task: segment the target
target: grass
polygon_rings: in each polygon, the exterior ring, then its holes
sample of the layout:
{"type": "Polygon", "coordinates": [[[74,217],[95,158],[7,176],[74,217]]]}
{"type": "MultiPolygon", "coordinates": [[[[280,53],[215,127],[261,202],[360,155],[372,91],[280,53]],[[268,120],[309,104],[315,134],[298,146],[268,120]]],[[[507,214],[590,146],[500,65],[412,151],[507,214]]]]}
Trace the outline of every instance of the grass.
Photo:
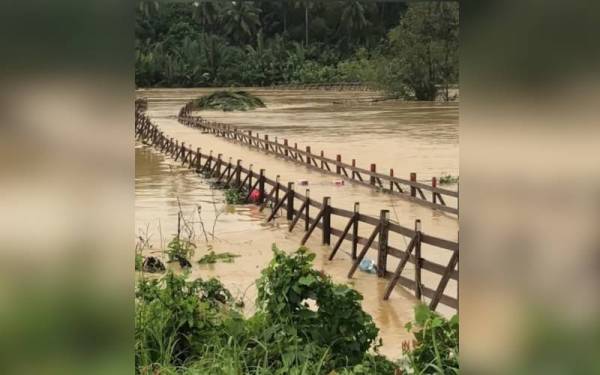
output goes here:
{"type": "Polygon", "coordinates": [[[264,108],[265,104],[260,98],[248,93],[244,91],[217,91],[209,95],[203,96],[193,101],[193,109],[198,110],[206,110],[241,111],[253,110],[257,108],[264,108]]]}

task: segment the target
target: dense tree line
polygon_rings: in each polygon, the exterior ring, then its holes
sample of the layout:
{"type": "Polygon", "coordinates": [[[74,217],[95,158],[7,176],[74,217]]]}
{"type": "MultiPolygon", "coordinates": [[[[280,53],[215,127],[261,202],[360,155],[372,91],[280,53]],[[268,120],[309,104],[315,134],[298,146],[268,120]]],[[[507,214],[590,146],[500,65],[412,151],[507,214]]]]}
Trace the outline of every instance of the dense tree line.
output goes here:
{"type": "Polygon", "coordinates": [[[458,82],[458,4],[436,1],[422,3],[380,2],[357,0],[310,0],[210,1],[196,0],[192,1],[166,2],[146,1],[139,2],[136,14],[136,86],[141,87],[262,86],[276,84],[357,81],[379,84],[398,96],[420,99],[433,99],[440,87],[458,82]]]}

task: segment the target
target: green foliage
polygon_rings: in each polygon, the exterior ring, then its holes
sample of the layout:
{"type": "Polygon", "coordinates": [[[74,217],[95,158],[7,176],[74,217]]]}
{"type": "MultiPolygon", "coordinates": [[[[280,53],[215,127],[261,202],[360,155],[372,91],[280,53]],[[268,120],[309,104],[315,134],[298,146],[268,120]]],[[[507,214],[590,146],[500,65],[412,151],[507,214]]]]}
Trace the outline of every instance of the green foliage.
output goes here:
{"type": "Polygon", "coordinates": [[[258,310],[252,317],[245,318],[236,309],[231,295],[217,279],[187,281],[185,276],[177,276],[170,272],[160,280],[139,280],[136,288],[135,355],[137,374],[332,374],[394,374],[396,366],[381,356],[367,353],[378,331],[370,317],[360,309],[360,295],[347,287],[333,284],[329,278],[310,268],[315,256],[302,249],[289,256],[274,248],[275,258],[263,272],[259,285],[258,310]],[[316,311],[306,308],[304,299],[314,297],[317,302],[316,311]]]}
{"type": "Polygon", "coordinates": [[[178,235],[171,240],[167,246],[166,252],[168,256],[169,261],[176,261],[180,259],[190,259],[194,254],[196,246],[195,244],[188,240],[179,238],[178,235]]]}
{"type": "Polygon", "coordinates": [[[459,177],[457,176],[453,176],[449,174],[445,174],[441,176],[439,180],[439,183],[443,185],[448,184],[455,184],[459,182],[459,177]]]}
{"type": "Polygon", "coordinates": [[[376,4],[357,0],[331,1],[302,1],[224,2],[169,2],[157,3],[141,2],[136,14],[135,40],[136,54],[136,83],[137,87],[260,86],[276,84],[330,82],[340,79],[337,68],[338,63],[353,58],[354,51],[359,48],[373,49],[380,45],[386,34],[396,24],[406,5],[399,3],[376,4]]]}
{"type": "Polygon", "coordinates": [[[344,364],[354,365],[362,361],[366,352],[372,345],[377,335],[378,331],[370,316],[363,311],[360,304],[362,297],[358,292],[344,285],[335,285],[328,276],[311,268],[315,255],[302,248],[290,256],[273,246],[274,257],[268,267],[262,271],[262,277],[257,281],[258,295],[257,304],[264,310],[270,320],[291,327],[290,333],[296,333],[305,341],[329,347],[332,359],[338,366],[344,364]],[[309,302],[316,304],[316,312],[309,302]]]}
{"type": "Polygon", "coordinates": [[[198,262],[200,264],[213,264],[218,262],[219,261],[230,263],[234,261],[234,259],[240,256],[241,255],[234,254],[229,252],[217,253],[213,252],[215,251],[210,251],[208,254],[203,256],[198,262]]]}
{"type": "Polygon", "coordinates": [[[224,191],[225,199],[226,203],[232,205],[242,204],[246,203],[243,196],[242,192],[238,189],[234,188],[229,188],[224,191]]]}
{"type": "Polygon", "coordinates": [[[407,12],[401,19],[399,26],[390,31],[389,35],[390,47],[390,52],[387,64],[383,71],[381,80],[391,92],[406,98],[421,100],[435,100],[440,86],[445,87],[458,82],[458,4],[451,2],[431,2],[412,2],[407,12]]]}
{"type": "Polygon", "coordinates": [[[415,307],[415,317],[413,322],[407,323],[406,327],[409,332],[413,332],[415,339],[412,350],[405,353],[406,356],[405,369],[407,373],[424,374],[459,374],[459,324],[457,315],[453,316],[449,321],[431,310],[425,305],[421,304],[415,307]]]}
{"type": "Polygon", "coordinates": [[[136,251],[135,256],[135,269],[136,271],[140,271],[142,270],[144,258],[140,252],[136,251]]]}
{"type": "Polygon", "coordinates": [[[248,93],[244,91],[217,91],[209,95],[203,96],[193,101],[193,109],[199,110],[208,109],[227,111],[232,111],[236,110],[241,111],[252,110],[256,108],[264,108],[265,104],[260,98],[248,93]]]}

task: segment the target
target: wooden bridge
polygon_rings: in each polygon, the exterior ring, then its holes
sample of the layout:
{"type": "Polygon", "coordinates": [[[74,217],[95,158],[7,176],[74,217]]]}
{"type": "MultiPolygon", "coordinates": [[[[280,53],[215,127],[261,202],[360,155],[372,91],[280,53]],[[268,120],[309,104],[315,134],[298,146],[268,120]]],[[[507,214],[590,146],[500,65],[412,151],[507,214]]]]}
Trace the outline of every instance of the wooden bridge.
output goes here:
{"type": "Polygon", "coordinates": [[[334,175],[357,184],[370,187],[408,199],[419,204],[423,205],[458,216],[459,212],[458,208],[459,192],[438,187],[437,180],[434,176],[430,185],[417,181],[417,174],[412,172],[407,180],[394,176],[394,170],[390,169],[388,174],[377,172],[376,164],[371,164],[369,170],[357,167],[356,159],[352,159],[351,164],[343,163],[341,154],[337,154],[335,160],[326,157],[322,149],[319,154],[313,153],[310,146],[306,146],[305,150],[299,149],[297,143],[291,146],[286,138],[281,144],[277,137],[271,137],[265,134],[261,139],[260,134],[249,131],[243,131],[230,125],[206,120],[199,116],[192,116],[192,103],[190,102],[179,111],[178,118],[179,122],[187,126],[198,128],[220,137],[249,146],[255,149],[270,153],[291,161],[302,164],[311,169],[317,169],[321,172],[334,175]],[[449,205],[454,201],[455,205],[449,205]]]}
{"type": "Polygon", "coordinates": [[[304,195],[296,191],[293,182],[283,184],[277,179],[268,178],[263,168],[256,172],[251,167],[245,168],[240,160],[233,164],[230,157],[226,162],[220,154],[216,157],[211,153],[207,155],[165,135],[143,112],[144,101],[136,101],[135,120],[135,132],[138,140],[152,146],[199,173],[214,179],[225,187],[239,189],[248,198],[253,191],[258,191],[260,210],[264,210],[269,205],[273,205],[267,221],[273,220],[279,210],[285,211],[285,217],[289,223],[288,230],[292,232],[299,222],[303,222],[304,235],[301,241],[303,245],[318,227],[321,231],[321,244],[331,246],[333,237],[337,237],[328,259],[333,259],[344,242],[350,243],[353,262],[347,276],[351,278],[362,260],[371,249],[377,252],[377,276],[390,279],[383,299],[388,299],[397,284],[412,290],[417,299],[430,298],[429,305],[434,311],[440,303],[458,310],[458,299],[444,293],[450,279],[458,281],[459,243],[429,235],[421,231],[420,220],[416,220],[413,228],[408,228],[391,221],[388,210],[381,210],[379,217],[361,214],[359,209],[360,205],[357,201],[352,210],[334,207],[330,197],[323,197],[321,201],[310,198],[308,188],[304,195]],[[423,244],[450,254],[450,259],[447,264],[440,264],[422,257],[421,248],[423,244]],[[390,233],[396,233],[411,240],[404,249],[390,243],[390,233]],[[441,276],[436,285],[426,285],[422,281],[422,272],[428,272],[441,276]],[[342,230],[332,227],[331,222],[334,215],[348,221],[342,230]],[[414,278],[409,278],[403,274],[408,263],[414,264],[414,278]],[[394,270],[388,270],[388,257],[398,258],[398,264],[394,270]],[[371,234],[367,237],[358,236],[358,227],[366,227],[371,234]]]}

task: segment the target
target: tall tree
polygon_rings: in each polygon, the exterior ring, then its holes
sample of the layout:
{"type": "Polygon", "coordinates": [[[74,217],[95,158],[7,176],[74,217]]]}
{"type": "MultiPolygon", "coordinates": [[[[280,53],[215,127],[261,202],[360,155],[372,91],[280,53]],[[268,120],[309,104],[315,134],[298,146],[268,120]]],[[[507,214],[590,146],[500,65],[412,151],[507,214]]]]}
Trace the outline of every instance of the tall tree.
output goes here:
{"type": "Polygon", "coordinates": [[[260,19],[259,15],[262,9],[256,7],[253,1],[232,1],[227,7],[224,13],[224,27],[226,32],[231,35],[234,41],[239,42],[244,42],[249,40],[252,35],[254,35],[260,26],[260,19]]]}
{"type": "Polygon", "coordinates": [[[308,46],[309,42],[309,10],[312,9],[314,2],[311,0],[296,0],[295,2],[295,6],[296,8],[300,7],[304,7],[305,15],[305,21],[304,19],[305,27],[305,46],[308,46]]]}
{"type": "Polygon", "coordinates": [[[392,57],[387,81],[392,85],[391,89],[401,95],[419,100],[435,100],[440,86],[444,87],[457,82],[458,78],[458,2],[432,2],[412,3],[398,26],[389,33],[390,42],[392,47],[392,57]]]}
{"type": "Polygon", "coordinates": [[[340,29],[341,29],[352,34],[363,29],[369,24],[365,16],[365,8],[360,0],[343,0],[342,10],[343,8],[340,18],[340,29]]]}

